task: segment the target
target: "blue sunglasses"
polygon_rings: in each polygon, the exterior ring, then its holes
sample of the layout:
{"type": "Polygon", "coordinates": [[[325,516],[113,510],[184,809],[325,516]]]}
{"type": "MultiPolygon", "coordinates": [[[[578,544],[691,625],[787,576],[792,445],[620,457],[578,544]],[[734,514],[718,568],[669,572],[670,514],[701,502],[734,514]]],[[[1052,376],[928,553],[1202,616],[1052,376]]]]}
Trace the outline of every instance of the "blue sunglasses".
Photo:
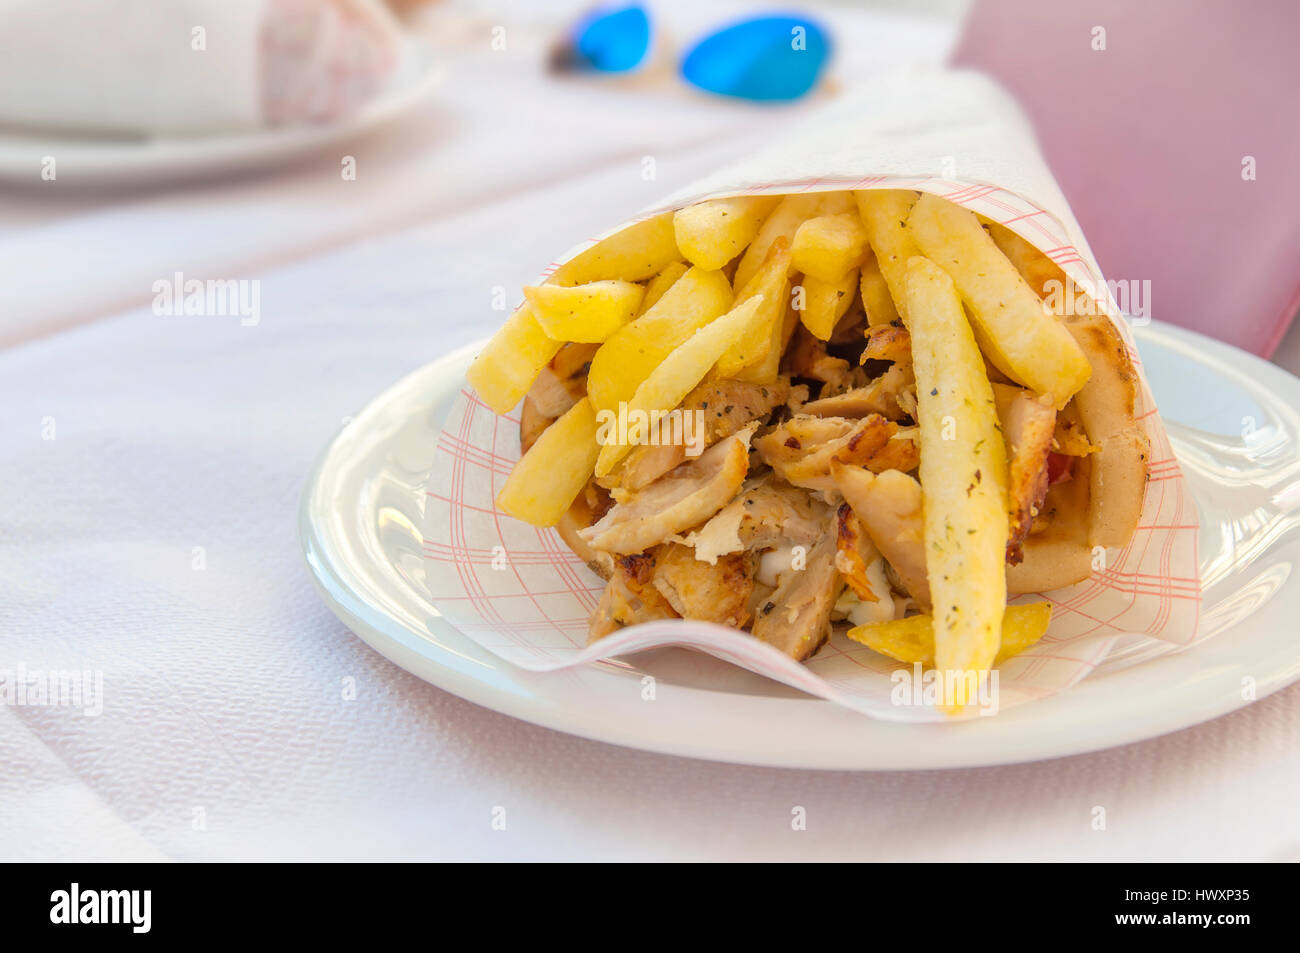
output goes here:
{"type": "MultiPolygon", "coordinates": [[[[742,20],[704,37],[687,50],[680,64],[680,75],[690,84],[716,94],[755,101],[791,101],[806,95],[816,84],[829,59],[832,45],[826,30],[809,18],[797,15],[773,15],[742,20]]],[[[641,4],[601,6],[582,17],[567,33],[558,63],[565,68],[610,73],[628,72],[639,67],[645,60],[651,46],[652,28],[649,14],[641,4]]]]}

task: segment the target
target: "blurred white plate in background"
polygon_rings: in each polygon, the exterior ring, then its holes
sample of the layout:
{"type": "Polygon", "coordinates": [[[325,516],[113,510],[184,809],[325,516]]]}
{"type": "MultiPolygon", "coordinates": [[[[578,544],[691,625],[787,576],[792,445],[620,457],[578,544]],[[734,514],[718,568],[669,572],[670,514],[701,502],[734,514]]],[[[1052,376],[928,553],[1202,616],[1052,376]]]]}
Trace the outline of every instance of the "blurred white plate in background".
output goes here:
{"type": "Polygon", "coordinates": [[[443,75],[426,43],[408,35],[400,66],[386,90],[352,114],[332,123],[316,125],[293,125],[234,135],[178,137],[96,138],[0,128],[0,182],[34,187],[51,185],[40,177],[46,156],[56,159],[57,182],[79,188],[164,184],[272,166],[308,156],[406,117],[419,107],[438,85],[443,75]]]}
{"type": "Polygon", "coordinates": [[[1091,676],[1060,695],[959,724],[902,724],[876,721],[688,649],[664,649],[559,672],[529,673],[494,656],[443,620],[424,583],[423,534],[426,483],[442,423],[478,345],[454,352],[408,376],[371,402],[327,447],[309,478],[301,501],[299,531],[305,557],[321,597],[347,626],[380,653],[431,684],[494,710],[572,734],[646,750],[715,760],[784,767],[883,770],[993,765],[1071,755],[1149,738],[1223,715],[1300,678],[1300,646],[1294,621],[1300,613],[1300,583],[1290,578],[1300,547],[1300,411],[1300,380],[1257,357],[1191,332],[1157,324],[1134,329],[1148,376],[1201,515],[1199,550],[1205,590],[1199,641],[1185,650],[1144,637],[1121,643],[1091,676]],[[641,678],[648,673],[656,678],[655,701],[641,700],[641,678]]]}

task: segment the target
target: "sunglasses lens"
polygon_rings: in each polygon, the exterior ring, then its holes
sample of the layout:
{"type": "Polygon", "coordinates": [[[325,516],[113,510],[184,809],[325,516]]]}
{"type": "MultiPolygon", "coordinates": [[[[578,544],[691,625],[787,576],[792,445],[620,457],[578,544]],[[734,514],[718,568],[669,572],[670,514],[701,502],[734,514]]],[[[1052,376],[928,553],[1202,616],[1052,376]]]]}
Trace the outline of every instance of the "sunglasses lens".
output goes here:
{"type": "Polygon", "coordinates": [[[683,77],[692,84],[714,93],[757,101],[786,101],[799,98],[813,88],[829,58],[831,46],[827,33],[817,24],[807,18],[774,16],[743,21],[705,38],[686,54],[681,67],[683,77]]]}
{"type": "Polygon", "coordinates": [[[576,24],[572,34],[572,48],[576,66],[607,72],[619,72],[631,70],[638,66],[646,56],[650,43],[650,25],[647,13],[639,4],[614,7],[608,6],[597,8],[576,24]]]}

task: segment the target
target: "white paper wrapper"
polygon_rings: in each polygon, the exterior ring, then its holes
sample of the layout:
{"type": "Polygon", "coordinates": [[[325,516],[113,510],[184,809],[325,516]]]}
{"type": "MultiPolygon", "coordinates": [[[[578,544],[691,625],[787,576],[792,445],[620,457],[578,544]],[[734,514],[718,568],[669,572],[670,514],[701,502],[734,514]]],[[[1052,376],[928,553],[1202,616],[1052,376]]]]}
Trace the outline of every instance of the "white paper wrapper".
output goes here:
{"type": "MultiPolygon", "coordinates": [[[[803,665],[742,632],[704,623],[675,620],[630,627],[587,647],[586,624],[604,586],[551,530],[540,530],[496,512],[493,500],[519,456],[518,416],[497,416],[466,387],[445,424],[429,483],[425,536],[426,573],[433,600],[448,621],[493,653],[529,670],[561,669],[664,645],[686,645],[876,718],[921,722],[945,717],[890,677],[900,664],[838,636],[803,665]]],[[[733,194],[904,187],[932,192],[1006,225],[1043,251],[1085,288],[1105,288],[1096,262],[1021,113],[991,80],[973,73],[929,72],[885,76],[833,104],[765,151],[696,183],[642,214],[641,218],[707,198],[733,194]]],[[[1053,623],[1041,643],[1000,666],[997,707],[1001,709],[1066,690],[1098,666],[1122,635],[1138,635],[1187,645],[1196,635],[1200,604],[1196,509],[1142,374],[1139,414],[1151,440],[1150,479],[1137,532],[1127,547],[1107,553],[1106,567],[1081,584],[1045,595],[1054,603],[1053,623]]],[[[1135,357],[1130,332],[1110,299],[1102,302],[1135,357]]],[[[602,235],[554,263],[556,267],[583,250],[602,235]]]]}

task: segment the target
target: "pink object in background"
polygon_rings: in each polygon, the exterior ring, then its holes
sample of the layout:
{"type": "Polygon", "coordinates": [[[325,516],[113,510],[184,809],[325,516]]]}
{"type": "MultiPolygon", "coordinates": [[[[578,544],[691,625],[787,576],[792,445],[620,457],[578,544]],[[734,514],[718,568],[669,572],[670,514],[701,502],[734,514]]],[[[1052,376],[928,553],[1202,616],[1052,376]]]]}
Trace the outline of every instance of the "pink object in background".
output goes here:
{"type": "Polygon", "coordinates": [[[1300,92],[1300,62],[1293,39],[1300,34],[1300,5],[1284,0],[1239,4],[1193,0],[1098,0],[1083,6],[1027,0],[979,0],[972,11],[953,61],[991,73],[1014,94],[1034,121],[1046,158],[1076,214],[1108,280],[1151,280],[1151,317],[1203,332],[1265,357],[1273,353],[1300,304],[1300,130],[1295,98],[1300,92]],[[1247,157],[1254,157],[1256,180],[1242,177],[1247,157]]]}

